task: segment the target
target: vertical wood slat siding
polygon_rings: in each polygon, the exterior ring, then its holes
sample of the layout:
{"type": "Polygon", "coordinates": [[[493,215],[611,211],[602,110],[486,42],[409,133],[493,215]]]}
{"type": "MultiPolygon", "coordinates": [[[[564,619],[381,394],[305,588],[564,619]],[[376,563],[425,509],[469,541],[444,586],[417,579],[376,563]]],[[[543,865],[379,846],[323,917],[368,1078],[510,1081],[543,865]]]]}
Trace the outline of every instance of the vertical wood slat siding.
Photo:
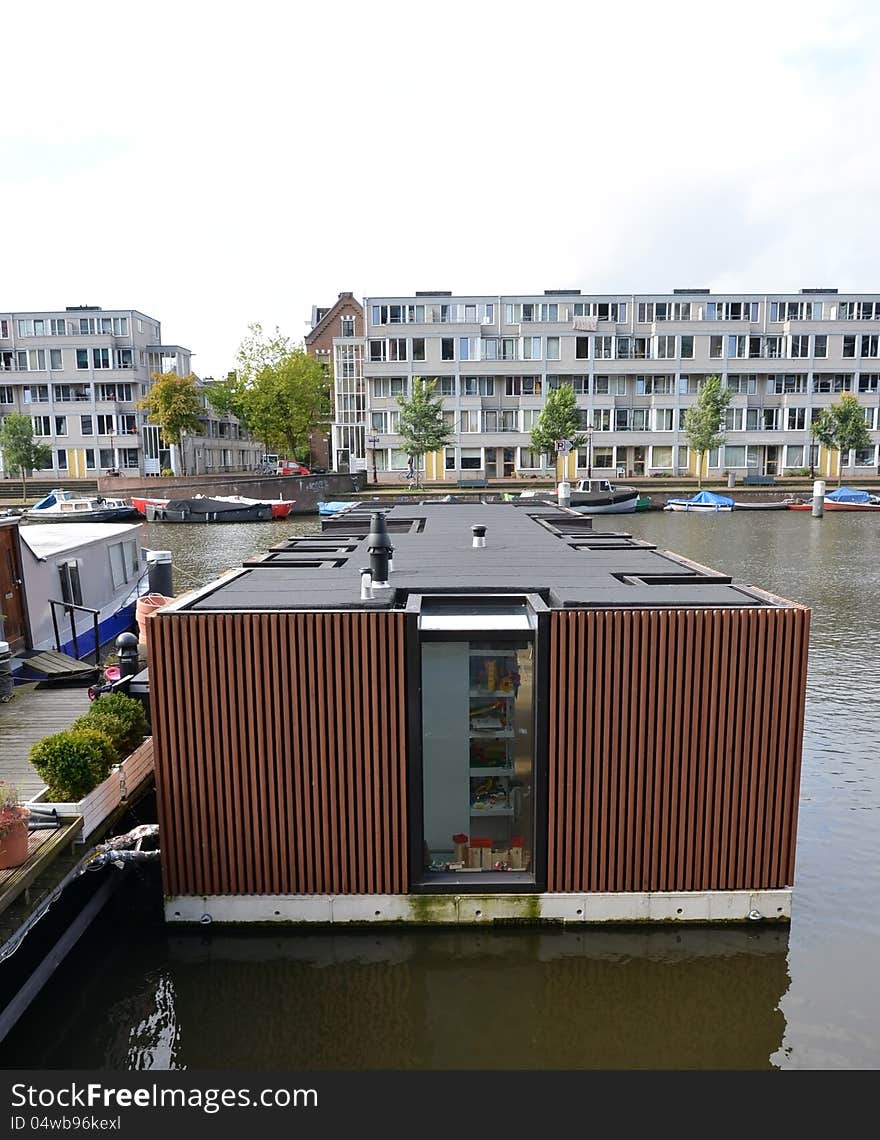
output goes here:
{"type": "Polygon", "coordinates": [[[364,893],[407,892],[404,615],[400,614],[178,614],[159,615],[151,625],[149,657],[158,806],[165,894],[364,893]]]}
{"type": "Polygon", "coordinates": [[[550,616],[550,649],[548,891],[622,891],[772,889],[793,885],[810,614],[806,608],[654,611],[559,611],[550,616]]]}

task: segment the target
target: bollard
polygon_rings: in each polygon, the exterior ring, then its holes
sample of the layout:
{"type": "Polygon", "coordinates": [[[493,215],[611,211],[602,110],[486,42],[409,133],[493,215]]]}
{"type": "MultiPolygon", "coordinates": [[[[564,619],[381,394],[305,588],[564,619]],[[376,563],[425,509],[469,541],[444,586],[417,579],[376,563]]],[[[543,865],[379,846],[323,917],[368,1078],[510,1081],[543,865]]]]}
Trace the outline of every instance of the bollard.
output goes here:
{"type": "Polygon", "coordinates": [[[568,481],[564,480],[558,484],[557,493],[557,500],[560,507],[570,507],[571,484],[568,481]]]}
{"type": "Polygon", "coordinates": [[[812,511],[812,517],[823,517],[824,511],[824,502],[826,487],[825,481],[821,479],[814,480],[813,488],[812,511]]]}
{"type": "Polygon", "coordinates": [[[115,642],[119,663],[120,679],[134,676],[138,671],[138,638],[132,633],[125,632],[118,635],[115,642]]]}

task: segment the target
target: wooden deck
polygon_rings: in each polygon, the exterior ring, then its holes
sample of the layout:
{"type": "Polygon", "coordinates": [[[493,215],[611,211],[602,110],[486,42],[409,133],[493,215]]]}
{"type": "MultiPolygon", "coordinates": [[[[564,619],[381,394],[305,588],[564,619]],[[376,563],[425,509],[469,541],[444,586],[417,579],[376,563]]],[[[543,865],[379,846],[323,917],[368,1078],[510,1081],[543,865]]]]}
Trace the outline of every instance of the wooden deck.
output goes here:
{"type": "Polygon", "coordinates": [[[49,735],[67,728],[77,719],[88,712],[91,705],[88,694],[88,686],[40,688],[35,683],[15,686],[13,695],[7,703],[0,703],[0,779],[18,787],[22,799],[28,799],[36,795],[46,785],[27,760],[31,745],[49,735]]]}

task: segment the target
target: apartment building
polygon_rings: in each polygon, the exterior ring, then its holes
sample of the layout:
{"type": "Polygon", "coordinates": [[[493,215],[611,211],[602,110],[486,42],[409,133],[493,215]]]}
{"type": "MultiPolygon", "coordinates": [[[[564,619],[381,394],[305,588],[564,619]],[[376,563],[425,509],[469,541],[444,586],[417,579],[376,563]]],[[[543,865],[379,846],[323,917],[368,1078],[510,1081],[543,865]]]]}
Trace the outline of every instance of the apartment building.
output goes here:
{"type": "Polygon", "coordinates": [[[388,479],[398,478],[408,464],[398,436],[398,396],[409,393],[415,377],[435,378],[453,436],[443,452],[425,457],[426,477],[436,479],[525,477],[551,474],[554,458],[534,453],[529,437],[549,391],[565,383],[574,387],[586,441],[568,460],[567,477],[606,472],[619,476],[682,475],[695,471],[696,457],[690,453],[683,428],[684,416],[708,376],[719,374],[732,395],[723,445],[708,456],[709,476],[778,475],[803,472],[836,476],[838,458],[813,445],[809,427],[821,410],[850,392],[863,404],[872,442],[867,449],[840,457],[846,478],[878,475],[880,435],[880,295],[840,294],[833,288],[802,288],[798,293],[717,295],[702,289],[674,289],[668,294],[582,295],[579,290],[549,290],[533,295],[455,296],[450,292],[419,292],[409,297],[367,297],[364,302],[365,338],[335,340],[337,419],[352,457],[367,461],[388,479]]]}
{"type": "Polygon", "coordinates": [[[105,310],[97,306],[72,306],[58,311],[0,313],[0,417],[15,412],[32,416],[35,438],[51,446],[51,463],[44,472],[69,477],[94,477],[115,471],[158,476],[163,469],[187,469],[190,473],[257,468],[261,446],[248,440],[235,417],[215,415],[206,399],[202,398],[204,434],[183,440],[188,455],[181,456],[163,442],[158,426],[146,422],[146,414],[135,405],[149,390],[152,374],[174,371],[181,376],[191,373],[191,352],[186,347],[162,344],[160,321],[136,310],[105,310]]]}

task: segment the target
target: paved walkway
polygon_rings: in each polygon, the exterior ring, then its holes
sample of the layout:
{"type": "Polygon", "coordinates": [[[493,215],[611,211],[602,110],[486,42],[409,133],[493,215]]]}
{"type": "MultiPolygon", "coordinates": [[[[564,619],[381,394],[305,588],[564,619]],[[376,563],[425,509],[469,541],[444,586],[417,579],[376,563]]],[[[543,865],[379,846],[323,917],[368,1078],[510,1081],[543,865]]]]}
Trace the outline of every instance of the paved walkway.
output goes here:
{"type": "Polygon", "coordinates": [[[45,784],[27,759],[31,745],[49,735],[67,728],[79,717],[88,712],[91,704],[88,695],[88,686],[60,686],[40,689],[35,684],[15,685],[13,697],[6,703],[0,702],[0,779],[17,786],[23,800],[38,794],[45,784]]]}

